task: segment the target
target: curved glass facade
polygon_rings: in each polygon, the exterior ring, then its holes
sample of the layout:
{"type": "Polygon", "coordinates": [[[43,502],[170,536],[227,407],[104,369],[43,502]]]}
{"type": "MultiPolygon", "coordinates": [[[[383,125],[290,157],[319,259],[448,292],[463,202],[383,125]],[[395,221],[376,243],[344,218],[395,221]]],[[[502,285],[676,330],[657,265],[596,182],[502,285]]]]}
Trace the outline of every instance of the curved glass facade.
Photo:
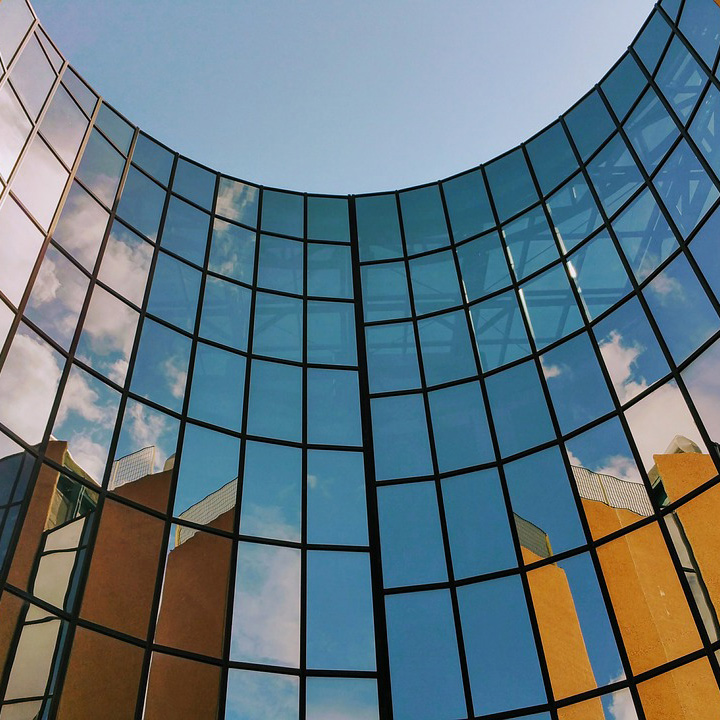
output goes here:
{"type": "Polygon", "coordinates": [[[627,52],[595,88],[549,128],[497,159],[444,181],[393,193],[343,197],[285,192],[226,177],[172,152],[128,123],[81,81],[50,42],[24,0],[2,0],[0,17],[0,557],[3,561],[0,630],[0,720],[115,718],[271,720],[459,720],[478,717],[571,720],[702,720],[720,717],[720,489],[718,483],[720,420],[720,73],[720,7],[712,0],[662,0],[627,52]]]}

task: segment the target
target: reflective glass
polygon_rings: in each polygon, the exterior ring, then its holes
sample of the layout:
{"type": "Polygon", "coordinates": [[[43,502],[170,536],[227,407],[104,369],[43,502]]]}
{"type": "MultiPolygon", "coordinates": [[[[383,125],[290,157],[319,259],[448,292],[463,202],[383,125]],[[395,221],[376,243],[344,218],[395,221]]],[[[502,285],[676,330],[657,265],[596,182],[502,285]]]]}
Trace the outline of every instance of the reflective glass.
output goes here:
{"type": "Polygon", "coordinates": [[[201,278],[201,273],[190,266],[164,253],[159,252],[153,275],[148,305],[148,311],[186,331],[191,332],[195,324],[201,278]]]}
{"type": "Polygon", "coordinates": [[[202,265],[204,260],[210,219],[208,215],[189,204],[175,197],[171,197],[168,207],[161,242],[163,248],[175,253],[197,265],[202,265]]]}
{"type": "Polygon", "coordinates": [[[475,170],[458,176],[442,183],[443,190],[455,242],[465,239],[491,228],[495,224],[492,214],[483,177],[480,171],[475,170]]]}
{"type": "Polygon", "coordinates": [[[438,185],[431,185],[426,187],[404,192],[399,194],[406,248],[409,255],[434,249],[449,244],[449,239],[438,185]]]}
{"type": "Polygon", "coordinates": [[[151,240],[156,240],[165,201],[165,192],[160,186],[134,167],[130,167],[123,189],[121,198],[117,211],[118,215],[129,223],[132,227],[151,240]]]}

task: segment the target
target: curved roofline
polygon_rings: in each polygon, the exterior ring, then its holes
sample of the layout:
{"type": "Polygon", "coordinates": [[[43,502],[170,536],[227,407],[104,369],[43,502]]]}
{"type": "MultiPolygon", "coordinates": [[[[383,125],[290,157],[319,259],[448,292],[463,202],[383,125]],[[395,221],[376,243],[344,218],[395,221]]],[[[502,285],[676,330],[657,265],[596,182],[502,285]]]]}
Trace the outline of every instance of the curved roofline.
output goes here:
{"type": "MultiPolygon", "coordinates": [[[[108,107],[139,133],[143,135],[172,154],[205,170],[230,180],[261,189],[301,196],[341,199],[369,197],[394,194],[429,187],[452,180],[483,168],[525,146],[566,116],[602,84],[628,55],[634,45],[656,11],[662,12],[670,25],[676,29],[678,20],[670,17],[661,5],[661,0],[657,0],[652,10],[636,33],[627,49],[592,87],[554,120],[543,127],[525,140],[488,160],[455,173],[438,179],[394,189],[356,193],[341,194],[318,192],[309,192],[267,185],[225,173],[220,169],[214,168],[185,155],[146,132],[105,99],[69,62],[67,66],[97,97],[99,102],[108,107]]],[[[30,0],[28,4],[43,31],[59,54],[64,57],[62,51],[52,39],[40,20],[30,0]]],[[[715,0],[719,5],[720,0],[715,0]]]]}

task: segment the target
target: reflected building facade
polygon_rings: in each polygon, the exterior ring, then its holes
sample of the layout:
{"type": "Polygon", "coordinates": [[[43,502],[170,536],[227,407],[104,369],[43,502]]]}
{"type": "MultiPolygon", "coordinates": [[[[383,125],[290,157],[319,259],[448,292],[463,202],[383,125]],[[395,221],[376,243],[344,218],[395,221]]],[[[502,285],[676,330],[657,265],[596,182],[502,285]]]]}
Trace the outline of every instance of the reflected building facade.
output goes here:
{"type": "Polygon", "coordinates": [[[227,177],[177,154],[132,126],[81,80],[47,37],[26,0],[1,0],[0,19],[0,720],[109,718],[431,720],[698,720],[720,717],[720,546],[718,477],[720,422],[720,144],[718,139],[720,8],[713,0],[661,0],[625,54],[593,90],[554,123],[512,151],[455,177],[395,192],[340,197],[282,191],[227,177]]]}

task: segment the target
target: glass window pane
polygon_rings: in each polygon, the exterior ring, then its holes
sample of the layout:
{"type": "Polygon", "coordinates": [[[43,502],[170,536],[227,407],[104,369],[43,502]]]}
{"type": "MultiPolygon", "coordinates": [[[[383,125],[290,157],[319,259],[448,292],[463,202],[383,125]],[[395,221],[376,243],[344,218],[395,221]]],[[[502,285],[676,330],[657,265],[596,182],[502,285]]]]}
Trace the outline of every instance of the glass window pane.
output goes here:
{"type": "Polygon", "coordinates": [[[454,241],[457,242],[480,233],[494,226],[494,221],[481,171],[475,170],[445,181],[442,185],[452,229],[454,241]]]}
{"type": "Polygon", "coordinates": [[[395,194],[377,195],[356,198],[357,228],[360,260],[365,261],[399,257],[403,255],[395,194]]]}
{"type": "Polygon", "coordinates": [[[421,386],[416,348],[415,335],[412,323],[394,323],[386,325],[370,326],[366,328],[366,347],[370,392],[379,392],[417,388],[421,386]]]}
{"type": "Polygon", "coordinates": [[[444,550],[439,518],[435,484],[431,482],[414,483],[378,487],[378,507],[382,548],[383,576],[385,587],[392,587],[442,581],[447,579],[444,550]]]}
{"type": "Polygon", "coordinates": [[[577,174],[548,199],[547,203],[550,210],[555,230],[560,241],[561,247],[565,252],[571,250],[602,224],[602,219],[591,192],[582,174],[577,174]]]}
{"type": "Polygon", "coordinates": [[[674,260],[655,278],[645,288],[644,293],[651,311],[676,362],[679,363],[711,336],[718,329],[719,323],[717,314],[684,255],[680,255],[674,260]]]}
{"type": "Polygon", "coordinates": [[[365,322],[410,317],[410,308],[405,267],[403,261],[361,267],[361,275],[363,290],[363,303],[365,322]]]}
{"type": "Polygon", "coordinates": [[[171,197],[168,209],[162,236],[162,248],[169,250],[198,265],[202,265],[204,261],[210,219],[208,215],[189,204],[175,197],[171,197]]]}
{"type": "Polygon", "coordinates": [[[407,253],[410,255],[444,246],[450,243],[438,184],[399,193],[407,253]]]}
{"type": "Polygon", "coordinates": [[[472,382],[429,392],[430,409],[439,470],[443,472],[486,463],[494,460],[494,453],[479,383],[472,382]]]}
{"type": "Polygon", "coordinates": [[[521,583],[518,577],[507,577],[458,588],[458,598],[475,712],[479,714],[492,713],[545,702],[545,693],[536,649],[528,616],[526,603],[521,583]]]}
{"type": "Polygon", "coordinates": [[[185,391],[191,342],[189,338],[147,318],[143,323],[140,341],[136,356],[131,387],[138,394],[173,410],[180,412],[185,391]]]}
{"type": "Polygon", "coordinates": [[[530,348],[524,323],[514,289],[489,298],[475,305],[470,308],[481,365],[484,371],[488,371],[529,354],[530,348]]]}
{"type": "Polygon", "coordinates": [[[65,202],[59,219],[52,237],[87,269],[91,271],[95,264],[99,249],[103,239],[108,221],[108,212],[77,183],[73,182],[65,202]]]}
{"type": "Polygon", "coordinates": [[[189,416],[233,430],[240,431],[242,415],[245,374],[245,356],[223,350],[203,343],[198,343],[196,349],[192,386],[188,410],[189,416]]]}
{"type": "Polygon", "coordinates": [[[517,149],[488,164],[485,168],[491,192],[499,218],[501,222],[507,219],[537,201],[537,195],[522,149],[517,149]]]}
{"type": "Polygon", "coordinates": [[[263,235],[261,239],[258,266],[258,286],[289,292],[303,293],[303,243],[294,240],[263,235]]]}
{"type": "Polygon", "coordinates": [[[258,203],[259,197],[259,188],[226,178],[221,176],[219,183],[216,211],[217,214],[253,227],[257,226],[258,203]]]}
{"type": "Polygon", "coordinates": [[[212,209],[216,175],[202,167],[183,158],[178,158],[173,183],[173,191],[181,195],[208,210],[212,209]]]}
{"type": "Polygon", "coordinates": [[[112,207],[119,182],[125,162],[123,158],[97,130],[93,130],[83,153],[82,159],[77,172],[77,178],[102,202],[108,207],[112,207]]]}
{"type": "Polygon", "coordinates": [[[52,246],[47,249],[24,314],[64,348],[68,349],[76,328],[77,322],[87,291],[89,280],[65,256],[52,246]]]}
{"type": "Polygon", "coordinates": [[[139,133],[136,140],[132,158],[133,163],[139,166],[154,178],[164,185],[168,184],[173,163],[173,154],[168,150],[144,134],[139,133]]]}
{"type": "Polygon", "coordinates": [[[307,294],[313,296],[340,298],[353,298],[353,287],[350,248],[347,247],[309,243],[307,247],[307,294]]]}
{"type": "Polygon", "coordinates": [[[266,663],[297,667],[299,663],[300,644],[300,549],[241,542],[238,547],[237,569],[230,654],[231,660],[266,663]]]}
{"type": "Polygon", "coordinates": [[[320,450],[309,450],[307,456],[307,539],[308,543],[351,545],[366,545],[368,541],[365,491],[364,458],[361,453],[320,450]]]}
{"type": "Polygon", "coordinates": [[[426,382],[429,386],[473,376],[478,374],[467,326],[467,318],[463,310],[419,320],[418,324],[426,382]]]}
{"type": "Polygon", "coordinates": [[[248,422],[248,433],[299,442],[302,440],[302,368],[278,363],[254,360],[252,364],[248,422]]]}
{"type": "Polygon", "coordinates": [[[527,564],[582,545],[586,542],[574,500],[571,485],[558,447],[553,447],[523,458],[505,466],[505,473],[523,560],[527,564]]]}
{"type": "Polygon", "coordinates": [[[308,551],[307,560],[307,663],[310,668],[322,668],[344,670],[375,670],[375,650],[369,556],[365,553],[348,552],[308,551]]]}
{"type": "Polygon", "coordinates": [[[504,227],[502,232],[507,246],[511,264],[518,280],[527,276],[556,259],[558,255],[557,247],[552,233],[549,227],[542,207],[538,206],[504,227]]]}
{"type": "Polygon", "coordinates": [[[528,153],[540,186],[543,193],[546,194],[576,170],[578,165],[561,123],[556,122],[527,144],[528,153]]]}
{"type": "Polygon", "coordinates": [[[309,443],[358,446],[362,444],[362,432],[360,414],[358,381],[357,372],[353,371],[311,368],[307,369],[307,438],[309,443]]]}
{"type": "Polygon", "coordinates": [[[603,376],[587,333],[583,333],[556,347],[541,357],[541,364],[562,433],[567,433],[597,418],[613,409],[612,402],[603,376]]]}
{"type": "Polygon", "coordinates": [[[148,305],[148,311],[186,331],[192,332],[195,325],[201,277],[201,273],[190,266],[164,253],[159,252],[153,276],[148,305]]]}
{"type": "Polygon", "coordinates": [[[137,306],[142,305],[146,287],[153,251],[152,246],[139,236],[117,221],[113,225],[104,253],[98,276],[100,280],[107,284],[137,306]]]}
{"type": "Polygon", "coordinates": [[[165,200],[166,192],[158,185],[141,172],[131,166],[123,188],[122,195],[117,211],[119,216],[125,220],[134,228],[151,240],[156,240],[165,200]]]}
{"type": "Polygon", "coordinates": [[[245,465],[243,477],[240,526],[240,533],[247,535],[300,542],[301,538],[302,482],[302,451],[298,448],[249,441],[246,446],[245,465]]]}
{"type": "Polygon", "coordinates": [[[286,192],[265,190],[263,195],[262,216],[262,230],[297,237],[303,237],[304,211],[302,195],[286,192]]]}
{"type": "Polygon", "coordinates": [[[307,361],[311,363],[319,363],[345,365],[357,365],[357,340],[355,330],[354,306],[348,303],[308,301],[307,306],[307,361]]]}
{"type": "Polygon", "coordinates": [[[563,337],[581,326],[582,320],[563,265],[558,264],[527,282],[520,288],[521,298],[527,309],[529,323],[538,348],[541,348],[563,337]]]}
{"type": "Polygon", "coordinates": [[[257,292],[254,317],[253,354],[299,361],[303,360],[303,303],[301,299],[261,292],[257,292]]]}
{"type": "Polygon", "coordinates": [[[40,127],[40,131],[58,153],[68,167],[72,167],[81,143],[88,125],[88,120],[71,98],[68,93],[61,84],[57,89],[40,127]]]}
{"type": "MultiPolygon", "coordinates": [[[[173,510],[173,515],[196,524],[209,525],[227,531],[232,531],[236,500],[240,442],[238,438],[188,423],[185,428],[173,510]]],[[[182,530],[179,539],[184,537],[182,530]]]]}
{"type": "Polygon", "coordinates": [[[471,301],[507,285],[511,282],[505,253],[497,233],[493,232],[457,247],[457,253],[461,269],[462,287],[467,300],[471,301]]]}
{"type": "Polygon", "coordinates": [[[514,567],[517,563],[505,502],[497,471],[493,469],[442,479],[443,499],[455,578],[462,578],[514,567]]]}
{"type": "Polygon", "coordinates": [[[255,232],[220,220],[215,220],[213,227],[213,234],[208,266],[209,270],[242,282],[252,283],[255,260],[255,232]]]}
{"type": "Polygon", "coordinates": [[[203,307],[200,328],[200,336],[239,350],[245,350],[247,346],[251,297],[252,291],[248,288],[211,276],[207,276],[203,298],[203,307]]]}
{"type": "Polygon", "coordinates": [[[97,285],[93,290],[76,353],[77,357],[116,383],[123,384],[127,371],[138,320],[138,313],[133,309],[97,285]]]}
{"type": "Polygon", "coordinates": [[[348,201],[344,198],[335,198],[311,196],[308,199],[308,238],[320,240],[330,240],[349,243],[350,239],[348,208],[348,201]]]}
{"type": "Polygon", "coordinates": [[[427,592],[396,595],[386,597],[386,612],[388,624],[388,640],[394,716],[398,718],[413,718],[419,720],[450,720],[467,716],[449,592],[445,589],[427,592]]]}
{"type": "Polygon", "coordinates": [[[452,251],[445,251],[410,260],[410,270],[416,314],[422,314],[462,304],[460,290],[452,251]]]}
{"type": "Polygon", "coordinates": [[[487,378],[486,385],[493,419],[502,456],[507,456],[545,442],[553,437],[554,433],[536,369],[532,361],[528,361],[504,370],[487,378]]]}
{"type": "Polygon", "coordinates": [[[614,123],[603,102],[598,92],[593,90],[565,115],[566,123],[582,159],[587,160],[614,130],[614,123]]]}

